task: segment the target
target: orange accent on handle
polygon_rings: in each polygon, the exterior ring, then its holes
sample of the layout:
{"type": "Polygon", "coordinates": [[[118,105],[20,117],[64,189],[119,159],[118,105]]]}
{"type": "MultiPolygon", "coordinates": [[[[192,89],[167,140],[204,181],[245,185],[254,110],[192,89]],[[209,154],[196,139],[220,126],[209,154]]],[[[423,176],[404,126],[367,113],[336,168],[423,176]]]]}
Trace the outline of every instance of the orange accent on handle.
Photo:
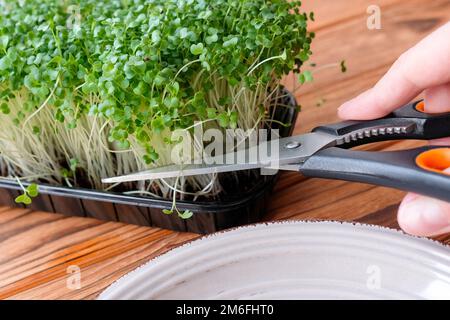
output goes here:
{"type": "Polygon", "coordinates": [[[424,101],[422,101],[420,102],[415,105],[415,109],[420,112],[425,113],[425,105],[424,101]]]}
{"type": "Polygon", "coordinates": [[[450,148],[435,148],[437,149],[432,149],[424,152],[420,154],[416,157],[416,164],[421,168],[428,171],[436,172],[442,174],[450,175],[450,173],[443,171],[450,168],[450,148]]]}

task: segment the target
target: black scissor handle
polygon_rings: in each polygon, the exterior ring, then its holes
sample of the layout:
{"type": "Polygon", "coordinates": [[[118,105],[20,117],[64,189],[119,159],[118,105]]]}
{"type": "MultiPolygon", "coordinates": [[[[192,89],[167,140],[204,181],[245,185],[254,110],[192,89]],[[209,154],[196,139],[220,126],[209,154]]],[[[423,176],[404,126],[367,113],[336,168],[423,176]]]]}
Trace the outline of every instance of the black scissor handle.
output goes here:
{"type": "Polygon", "coordinates": [[[450,137],[450,112],[446,113],[432,114],[423,112],[423,100],[404,105],[386,117],[374,120],[364,121],[346,121],[330,125],[322,126],[315,128],[313,132],[322,132],[339,137],[337,145],[342,147],[347,148],[372,142],[402,139],[411,139],[428,140],[446,137],[450,137]]]}
{"type": "Polygon", "coordinates": [[[352,181],[384,186],[417,193],[450,202],[450,175],[442,171],[450,167],[450,147],[434,146],[429,146],[409,150],[382,152],[356,151],[333,147],[319,151],[298,167],[300,172],[305,176],[352,181]]]}

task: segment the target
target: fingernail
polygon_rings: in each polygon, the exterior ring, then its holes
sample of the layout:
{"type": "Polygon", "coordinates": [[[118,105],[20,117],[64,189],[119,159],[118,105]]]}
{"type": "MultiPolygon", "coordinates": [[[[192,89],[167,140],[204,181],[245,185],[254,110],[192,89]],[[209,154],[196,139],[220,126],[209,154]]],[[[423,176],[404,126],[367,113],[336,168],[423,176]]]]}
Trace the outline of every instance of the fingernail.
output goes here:
{"type": "Polygon", "coordinates": [[[350,100],[344,103],[339,107],[338,106],[338,111],[341,111],[339,112],[343,111],[348,108],[349,104],[350,106],[354,100],[353,98],[352,100],[350,100]]]}
{"type": "Polygon", "coordinates": [[[419,195],[414,193],[408,193],[405,197],[402,202],[404,204],[406,204],[410,202],[415,200],[415,199],[420,196],[419,195]]]}
{"type": "Polygon", "coordinates": [[[352,106],[354,99],[353,99],[341,105],[337,110],[338,116],[343,119],[347,119],[348,117],[349,112],[351,112],[352,108],[352,106]]]}
{"type": "Polygon", "coordinates": [[[421,236],[425,236],[437,234],[441,230],[448,228],[450,222],[448,217],[445,212],[446,208],[444,207],[444,203],[438,200],[430,199],[425,197],[412,195],[407,197],[403,202],[399,210],[399,222],[401,226],[406,232],[421,236]]]}

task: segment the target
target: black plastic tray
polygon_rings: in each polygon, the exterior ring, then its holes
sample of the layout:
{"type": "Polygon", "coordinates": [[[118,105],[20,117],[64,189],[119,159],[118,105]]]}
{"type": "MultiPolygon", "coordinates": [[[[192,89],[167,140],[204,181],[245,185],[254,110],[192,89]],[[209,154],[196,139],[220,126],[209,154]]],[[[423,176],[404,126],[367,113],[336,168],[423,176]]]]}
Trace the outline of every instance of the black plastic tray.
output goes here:
{"type": "MultiPolygon", "coordinates": [[[[174,230],[206,234],[233,227],[260,221],[265,213],[270,194],[279,174],[271,176],[260,176],[255,181],[255,185],[236,200],[198,202],[200,201],[177,201],[177,207],[180,211],[189,210],[195,213],[192,218],[184,220],[175,214],[167,215],[161,211],[172,207],[172,200],[127,195],[111,192],[105,192],[80,188],[73,188],[39,184],[40,193],[27,208],[35,210],[60,213],[65,215],[91,217],[103,220],[114,221],[146,226],[151,226],[174,230]]],[[[297,105],[294,97],[290,94],[283,99],[283,103],[292,107],[289,108],[277,108],[275,119],[292,124],[290,128],[278,128],[282,137],[291,135],[298,113],[297,105]]],[[[0,178],[0,206],[23,207],[23,205],[15,203],[14,198],[21,193],[21,188],[16,181],[0,178]]],[[[23,183],[24,187],[29,184],[23,183]]]]}

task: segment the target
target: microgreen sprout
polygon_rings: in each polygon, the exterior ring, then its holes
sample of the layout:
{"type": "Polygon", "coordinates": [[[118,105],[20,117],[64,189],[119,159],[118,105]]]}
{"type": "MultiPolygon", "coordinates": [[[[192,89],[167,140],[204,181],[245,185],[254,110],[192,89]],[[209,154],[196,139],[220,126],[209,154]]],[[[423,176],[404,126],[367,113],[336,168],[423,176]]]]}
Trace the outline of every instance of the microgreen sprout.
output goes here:
{"type": "MultiPolygon", "coordinates": [[[[0,114],[1,120],[0,159],[3,176],[37,176],[43,182],[103,189],[110,188],[101,183],[101,178],[125,174],[154,166],[169,164],[172,146],[169,142],[172,132],[178,129],[189,131],[199,122],[206,127],[251,129],[260,128],[273,121],[271,112],[280,90],[283,77],[293,70],[306,82],[312,80],[312,72],[300,70],[301,64],[309,60],[314,34],[307,31],[308,23],[315,15],[301,12],[300,1],[274,0],[270,1],[258,0],[133,0],[73,0],[65,1],[43,0],[3,0],[8,9],[0,11],[0,114]]],[[[180,190],[190,190],[177,193],[160,180],[124,185],[121,190],[176,197],[220,194],[223,186],[210,175],[185,178],[180,183],[180,190]]],[[[200,152],[205,146],[198,142],[195,147],[200,152]]],[[[187,218],[192,212],[177,213],[187,218]]]]}
{"type": "Polygon", "coordinates": [[[32,203],[32,198],[33,198],[37,197],[39,193],[39,189],[38,185],[33,183],[29,185],[25,188],[21,182],[19,178],[16,177],[16,179],[21,188],[23,192],[23,193],[15,198],[15,202],[23,204],[28,205],[32,203]]]}

